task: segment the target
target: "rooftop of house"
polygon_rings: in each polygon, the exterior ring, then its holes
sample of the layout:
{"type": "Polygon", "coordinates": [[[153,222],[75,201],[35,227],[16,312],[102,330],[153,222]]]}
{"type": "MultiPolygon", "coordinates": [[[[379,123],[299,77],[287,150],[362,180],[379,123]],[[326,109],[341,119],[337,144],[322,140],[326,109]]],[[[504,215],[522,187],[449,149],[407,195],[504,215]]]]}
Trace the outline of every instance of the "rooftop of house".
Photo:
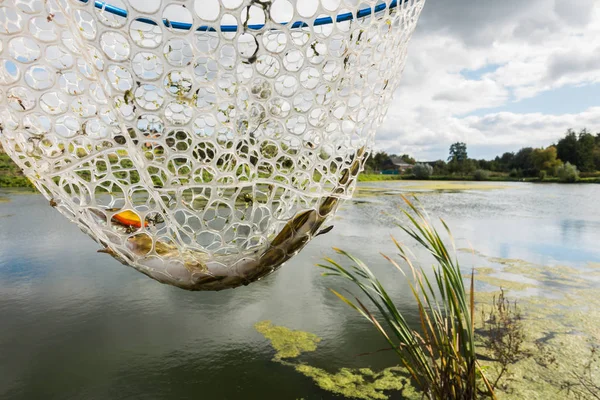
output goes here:
{"type": "Polygon", "coordinates": [[[412,167],[412,164],[407,163],[404,161],[399,157],[392,157],[391,160],[394,165],[398,167],[404,167],[409,168],[407,167],[412,167]]]}

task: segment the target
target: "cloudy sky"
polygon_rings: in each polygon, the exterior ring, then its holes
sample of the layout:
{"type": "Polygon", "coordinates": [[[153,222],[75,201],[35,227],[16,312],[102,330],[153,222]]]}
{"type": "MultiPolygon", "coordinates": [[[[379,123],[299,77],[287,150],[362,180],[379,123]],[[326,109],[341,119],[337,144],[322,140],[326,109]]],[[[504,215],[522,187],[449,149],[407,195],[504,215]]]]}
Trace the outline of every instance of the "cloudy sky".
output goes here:
{"type": "Polygon", "coordinates": [[[557,140],[570,127],[578,130],[586,127],[595,132],[600,132],[600,0],[427,0],[418,28],[413,37],[403,78],[385,122],[378,131],[376,149],[396,153],[410,153],[421,161],[446,158],[450,144],[457,141],[467,142],[470,157],[489,158],[506,151],[515,151],[525,146],[544,147],[557,140]]]}

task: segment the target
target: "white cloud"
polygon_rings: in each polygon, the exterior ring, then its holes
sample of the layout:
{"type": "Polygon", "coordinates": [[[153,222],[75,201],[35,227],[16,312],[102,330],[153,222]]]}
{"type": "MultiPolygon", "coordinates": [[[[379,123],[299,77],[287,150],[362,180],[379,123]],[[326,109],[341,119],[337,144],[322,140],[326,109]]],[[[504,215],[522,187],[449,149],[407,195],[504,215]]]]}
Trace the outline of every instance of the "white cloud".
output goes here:
{"type": "Polygon", "coordinates": [[[395,152],[410,152],[420,158],[441,158],[446,154],[449,144],[456,140],[464,140],[471,146],[485,148],[488,152],[514,150],[525,145],[543,146],[561,136],[568,127],[600,129],[600,108],[593,108],[573,114],[554,115],[547,113],[498,113],[475,117],[466,115],[478,110],[506,105],[511,101],[534,97],[544,92],[568,85],[585,85],[600,81],[600,2],[593,0],[582,0],[566,5],[563,0],[498,1],[488,0],[428,0],[421,21],[410,47],[408,60],[402,82],[388,113],[388,117],[379,131],[375,148],[395,152]],[[476,70],[492,64],[500,65],[495,71],[484,74],[479,80],[470,80],[460,73],[465,70],[476,70]]]}
{"type": "Polygon", "coordinates": [[[400,153],[409,152],[424,160],[443,158],[447,154],[450,143],[461,141],[467,142],[470,148],[478,150],[477,158],[484,157],[492,157],[507,151],[515,151],[525,146],[539,147],[546,146],[558,140],[568,128],[580,129],[587,127],[600,127],[600,107],[593,107],[579,113],[557,115],[538,113],[528,113],[520,114],[507,112],[490,114],[482,116],[471,116],[462,118],[450,117],[427,118],[424,124],[420,122],[423,115],[409,120],[395,122],[404,125],[402,133],[398,135],[389,131],[383,131],[378,140],[378,149],[386,149],[391,152],[400,153]]]}

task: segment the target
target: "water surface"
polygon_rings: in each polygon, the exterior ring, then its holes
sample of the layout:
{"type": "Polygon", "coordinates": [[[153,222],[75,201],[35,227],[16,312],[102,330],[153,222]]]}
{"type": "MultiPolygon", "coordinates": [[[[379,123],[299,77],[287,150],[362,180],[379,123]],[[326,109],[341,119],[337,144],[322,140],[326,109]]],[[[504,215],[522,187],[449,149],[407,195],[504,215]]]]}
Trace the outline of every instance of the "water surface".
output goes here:
{"type": "MultiPolygon", "coordinates": [[[[388,351],[364,356],[386,346],[368,323],[330,294],[328,288],[344,289],[343,282],[323,277],[315,264],[333,254],[331,247],[344,248],[368,262],[381,277],[399,304],[410,312],[412,303],[402,276],[388,266],[379,253],[395,254],[389,235],[406,240],[393,220],[403,202],[400,193],[416,192],[431,215],[444,218],[452,228],[458,247],[469,247],[489,256],[521,259],[545,265],[569,265],[584,269],[588,262],[600,262],[600,213],[598,209],[600,185],[571,185],[511,183],[478,183],[468,190],[440,190],[412,182],[365,183],[354,200],[345,204],[338,214],[333,231],[312,241],[303,252],[270,277],[244,288],[216,293],[192,293],[160,284],[98,252],[99,246],[59,215],[40,195],[0,192],[0,197],[11,200],[0,205],[0,398],[21,399],[155,399],[170,398],[187,399],[309,399],[334,398],[293,369],[271,361],[274,352],[267,341],[252,328],[260,320],[271,320],[276,324],[315,333],[323,339],[317,352],[303,355],[300,360],[332,372],[342,367],[370,367],[377,370],[394,364],[394,357],[388,351]]],[[[464,268],[483,263],[481,258],[462,255],[464,268]]]]}

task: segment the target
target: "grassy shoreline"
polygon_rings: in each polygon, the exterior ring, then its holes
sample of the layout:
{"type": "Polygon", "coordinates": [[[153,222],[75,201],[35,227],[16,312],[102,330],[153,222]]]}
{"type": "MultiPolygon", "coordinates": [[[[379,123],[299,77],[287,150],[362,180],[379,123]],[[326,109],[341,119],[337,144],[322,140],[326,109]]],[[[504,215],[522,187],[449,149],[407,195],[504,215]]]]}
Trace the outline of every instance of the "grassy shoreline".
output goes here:
{"type": "Polygon", "coordinates": [[[0,188],[20,188],[18,187],[34,188],[30,181],[26,178],[18,166],[12,161],[8,155],[2,152],[0,147],[0,188]]]}
{"type": "MultiPolygon", "coordinates": [[[[0,188],[33,188],[32,184],[24,175],[18,166],[12,161],[8,155],[0,151],[0,188]]],[[[359,175],[358,182],[365,182],[392,181],[412,181],[419,180],[413,175],[394,175],[366,174],[364,173],[359,175]]],[[[548,183],[560,183],[557,177],[549,177],[542,180],[539,178],[523,178],[511,177],[507,175],[494,175],[482,181],[499,182],[525,182],[548,183]]],[[[439,175],[441,176],[431,176],[428,180],[435,181],[478,181],[472,176],[439,175]]],[[[575,183],[600,183],[600,177],[595,176],[589,177],[582,177],[575,183]]]]}
{"type": "MultiPolygon", "coordinates": [[[[521,178],[506,176],[492,176],[484,180],[478,180],[471,176],[439,175],[441,176],[432,176],[427,180],[436,181],[443,181],[494,182],[518,182],[541,183],[561,183],[557,177],[548,177],[544,179],[527,177],[528,178],[521,178]]],[[[394,181],[414,181],[421,180],[412,175],[391,175],[369,174],[360,174],[358,181],[361,182],[394,181]]],[[[576,183],[600,183],[600,177],[581,177],[576,183]]]]}

